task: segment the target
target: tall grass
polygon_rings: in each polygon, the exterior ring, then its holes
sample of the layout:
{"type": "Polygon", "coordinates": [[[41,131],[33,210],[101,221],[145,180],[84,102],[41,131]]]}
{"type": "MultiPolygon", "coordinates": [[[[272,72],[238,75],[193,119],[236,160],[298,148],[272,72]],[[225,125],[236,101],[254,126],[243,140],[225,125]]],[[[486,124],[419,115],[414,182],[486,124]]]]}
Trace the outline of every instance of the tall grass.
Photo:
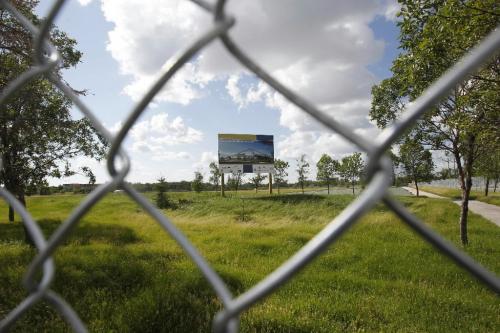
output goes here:
{"type": "MultiPolygon", "coordinates": [[[[415,235],[383,206],[377,206],[371,213],[295,278],[270,297],[243,314],[241,332],[332,332],[355,331],[459,332],[467,331],[500,332],[499,298],[415,235]]],[[[221,308],[221,304],[195,267],[178,247],[149,216],[123,194],[112,194],[99,203],[84,218],[74,233],[56,253],[57,274],[53,286],[75,309],[93,332],[208,332],[214,314],[221,308]]],[[[350,203],[352,196],[285,195],[281,196],[247,195],[221,198],[213,193],[173,193],[169,196],[179,204],[177,209],[164,211],[192,241],[228,284],[234,294],[240,294],[258,282],[294,253],[350,203]]],[[[0,222],[0,317],[4,316],[27,295],[20,285],[21,277],[36,252],[24,244],[21,223],[0,222]]],[[[455,244],[459,244],[458,225],[459,207],[446,200],[400,197],[401,201],[431,226],[455,244]]],[[[470,245],[466,250],[481,263],[498,274],[500,270],[500,228],[472,214],[470,221],[470,245]]],[[[28,207],[48,236],[56,228],[83,197],[75,196],[30,197],[28,207]]],[[[51,308],[42,303],[31,310],[14,328],[14,332],[66,332],[68,328],[51,308]]],[[[4,204],[0,209],[6,216],[6,208],[4,204]]]]}

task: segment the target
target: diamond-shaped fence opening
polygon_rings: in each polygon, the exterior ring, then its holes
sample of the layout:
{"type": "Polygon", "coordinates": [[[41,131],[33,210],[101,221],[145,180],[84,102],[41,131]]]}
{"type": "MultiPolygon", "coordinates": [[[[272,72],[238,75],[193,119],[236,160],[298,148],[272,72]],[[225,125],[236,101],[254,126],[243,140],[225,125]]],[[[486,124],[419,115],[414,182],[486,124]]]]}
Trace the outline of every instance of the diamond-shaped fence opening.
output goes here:
{"type": "Polygon", "coordinates": [[[496,292],[500,294],[500,279],[432,231],[390,196],[387,191],[391,182],[390,162],[383,154],[423,113],[447,94],[449,90],[464,79],[497,52],[500,47],[500,28],[494,31],[421,95],[405,112],[398,122],[387,128],[373,141],[367,141],[319,110],[312,104],[287,88],[265,71],[246,54],[227,33],[235,24],[235,18],[224,13],[226,1],[220,0],[214,5],[198,0],[191,0],[214,17],[213,26],[193,42],[161,76],[128,116],[119,132],[114,136],[99,122],[92,112],[62,80],[52,72],[61,59],[57,50],[50,42],[48,36],[52,23],[61,10],[65,0],[55,0],[47,18],[39,28],[35,26],[8,1],[0,0],[0,6],[7,10],[33,35],[35,48],[34,65],[7,85],[0,95],[0,106],[23,85],[36,77],[43,75],[75,104],[92,125],[111,145],[108,156],[107,165],[111,180],[92,191],[46,241],[39,226],[19,201],[4,188],[0,188],[0,195],[21,217],[36,246],[38,252],[28,268],[23,284],[30,294],[0,322],[0,332],[6,331],[28,310],[41,300],[47,301],[76,332],[86,332],[85,324],[62,297],[50,289],[55,272],[55,266],[52,255],[80,221],[83,215],[109,192],[120,188],[160,224],[163,228],[180,246],[196,265],[222,302],[222,310],[214,317],[213,328],[215,332],[237,332],[239,327],[239,315],[246,310],[284,284],[343,234],[378,202],[383,202],[424,239],[496,292]],[[130,169],[130,161],[122,146],[125,136],[158,92],[192,57],[216,39],[221,41],[229,53],[248,69],[298,107],[329,128],[356,145],[367,154],[369,182],[363,193],[294,255],[259,283],[240,295],[233,296],[225,283],[183,234],[176,228],[173,223],[124,180],[130,169]],[[36,273],[41,270],[43,274],[39,283],[36,273]],[[118,159],[120,168],[116,167],[118,159]]]}

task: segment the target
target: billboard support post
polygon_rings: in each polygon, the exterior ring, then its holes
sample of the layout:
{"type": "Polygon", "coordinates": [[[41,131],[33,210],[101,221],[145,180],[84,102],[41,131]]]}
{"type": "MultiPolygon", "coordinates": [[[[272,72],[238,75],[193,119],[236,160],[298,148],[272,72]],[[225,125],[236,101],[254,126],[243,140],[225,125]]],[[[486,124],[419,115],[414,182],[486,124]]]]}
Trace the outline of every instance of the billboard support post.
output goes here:
{"type": "Polygon", "coordinates": [[[270,173],[268,174],[269,184],[269,194],[272,195],[272,173],[270,173]]]}
{"type": "Polygon", "coordinates": [[[224,173],[221,173],[221,196],[223,197],[225,196],[224,187],[224,173]]]}
{"type": "Polygon", "coordinates": [[[221,196],[224,197],[224,172],[232,174],[242,174],[246,173],[263,174],[268,173],[269,177],[269,194],[272,195],[272,173],[274,173],[274,139],[273,135],[239,134],[222,134],[218,133],[218,155],[219,169],[222,173],[221,190],[221,196]]]}

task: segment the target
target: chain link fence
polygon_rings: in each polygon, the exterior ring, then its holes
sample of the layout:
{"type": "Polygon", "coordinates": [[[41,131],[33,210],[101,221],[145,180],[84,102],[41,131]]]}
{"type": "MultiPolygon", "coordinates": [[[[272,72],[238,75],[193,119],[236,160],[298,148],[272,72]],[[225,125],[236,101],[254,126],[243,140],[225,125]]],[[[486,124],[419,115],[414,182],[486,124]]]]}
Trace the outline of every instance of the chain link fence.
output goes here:
{"type": "Polygon", "coordinates": [[[383,153],[429,108],[445,96],[452,87],[459,83],[497,52],[500,47],[500,32],[498,28],[422,94],[405,112],[398,122],[387,128],[374,140],[369,141],[351,131],[337,120],[323,113],[312,104],[280,83],[250,58],[227,33],[237,23],[235,18],[225,13],[226,0],[220,0],[214,5],[201,0],[191,0],[213,16],[213,25],[186,49],[135,106],[116,135],[112,135],[97,119],[93,113],[63,81],[52,72],[61,60],[61,56],[49,40],[50,28],[55,18],[60,12],[65,0],[55,1],[46,19],[40,27],[35,26],[8,1],[0,0],[0,6],[9,11],[34,37],[35,61],[32,67],[7,85],[0,95],[0,106],[25,83],[38,76],[43,75],[73,102],[99,133],[111,143],[106,165],[112,180],[99,186],[82,201],[48,239],[44,238],[39,226],[19,201],[1,186],[0,195],[21,216],[38,252],[28,268],[23,283],[29,295],[0,322],[0,332],[6,332],[27,311],[42,300],[50,304],[71,327],[76,332],[87,332],[86,327],[72,307],[59,295],[50,289],[55,273],[55,266],[52,255],[78,224],[82,217],[109,192],[119,188],[151,215],[179,245],[196,265],[222,302],[222,308],[213,320],[213,332],[237,332],[239,328],[239,315],[283,285],[333,243],[376,204],[382,202],[427,242],[500,295],[500,279],[431,230],[391,197],[388,190],[391,184],[391,163],[383,153]],[[173,223],[124,180],[130,169],[130,159],[121,146],[131,128],[155,96],[182,67],[196,54],[218,38],[228,52],[244,66],[302,110],[333,131],[341,135],[368,155],[368,184],[363,193],[294,255],[259,283],[240,295],[232,295],[225,283],[198,251],[173,223]],[[41,279],[37,280],[41,270],[41,279]]]}

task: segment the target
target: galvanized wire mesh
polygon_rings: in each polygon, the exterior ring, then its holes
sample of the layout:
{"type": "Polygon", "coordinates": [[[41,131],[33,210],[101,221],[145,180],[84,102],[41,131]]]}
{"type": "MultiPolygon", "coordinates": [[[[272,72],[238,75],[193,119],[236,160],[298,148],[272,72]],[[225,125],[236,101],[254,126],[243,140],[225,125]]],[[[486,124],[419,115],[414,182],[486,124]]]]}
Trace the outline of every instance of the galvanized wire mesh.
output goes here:
{"type": "Polygon", "coordinates": [[[84,214],[108,193],[118,188],[122,189],[162,226],[167,233],[174,239],[196,265],[222,302],[222,308],[213,320],[214,332],[238,332],[240,314],[284,284],[334,242],[376,204],[382,201],[425,240],[500,295],[500,279],[432,231],[390,196],[387,191],[391,183],[391,163],[383,154],[425,111],[446,95],[448,91],[497,52],[500,46],[500,28],[494,31],[419,97],[405,112],[398,122],[387,128],[374,141],[368,141],[352,132],[335,119],[323,113],[312,104],[280,83],[264,70],[239,48],[228,32],[235,24],[235,18],[225,13],[226,0],[220,0],[214,5],[198,0],[191,0],[214,17],[213,26],[180,55],[170,68],[166,70],[130,113],[118,133],[114,136],[99,122],[92,112],[78,97],[53,71],[61,60],[60,54],[50,42],[49,35],[51,25],[66,0],[56,0],[41,27],[35,26],[8,1],[0,0],[0,6],[7,10],[34,36],[35,62],[32,67],[7,85],[0,95],[0,106],[25,83],[38,76],[44,75],[73,102],[99,133],[111,143],[107,161],[107,167],[112,180],[98,187],[90,193],[46,241],[39,226],[19,201],[4,188],[0,188],[0,195],[22,218],[39,252],[31,263],[24,278],[24,286],[30,294],[0,322],[0,332],[7,331],[21,316],[38,302],[43,300],[50,304],[72,328],[76,332],[87,332],[85,324],[62,297],[50,289],[55,273],[55,267],[52,255],[78,224],[84,214]],[[197,53],[216,39],[220,40],[228,51],[244,66],[298,107],[324,125],[356,145],[367,154],[369,182],[363,193],[294,255],[255,286],[240,295],[233,296],[225,283],[187,238],[175,227],[173,223],[124,180],[130,169],[130,159],[122,147],[125,136],[161,88],[197,53]],[[35,279],[40,269],[43,273],[40,282],[35,279]]]}

